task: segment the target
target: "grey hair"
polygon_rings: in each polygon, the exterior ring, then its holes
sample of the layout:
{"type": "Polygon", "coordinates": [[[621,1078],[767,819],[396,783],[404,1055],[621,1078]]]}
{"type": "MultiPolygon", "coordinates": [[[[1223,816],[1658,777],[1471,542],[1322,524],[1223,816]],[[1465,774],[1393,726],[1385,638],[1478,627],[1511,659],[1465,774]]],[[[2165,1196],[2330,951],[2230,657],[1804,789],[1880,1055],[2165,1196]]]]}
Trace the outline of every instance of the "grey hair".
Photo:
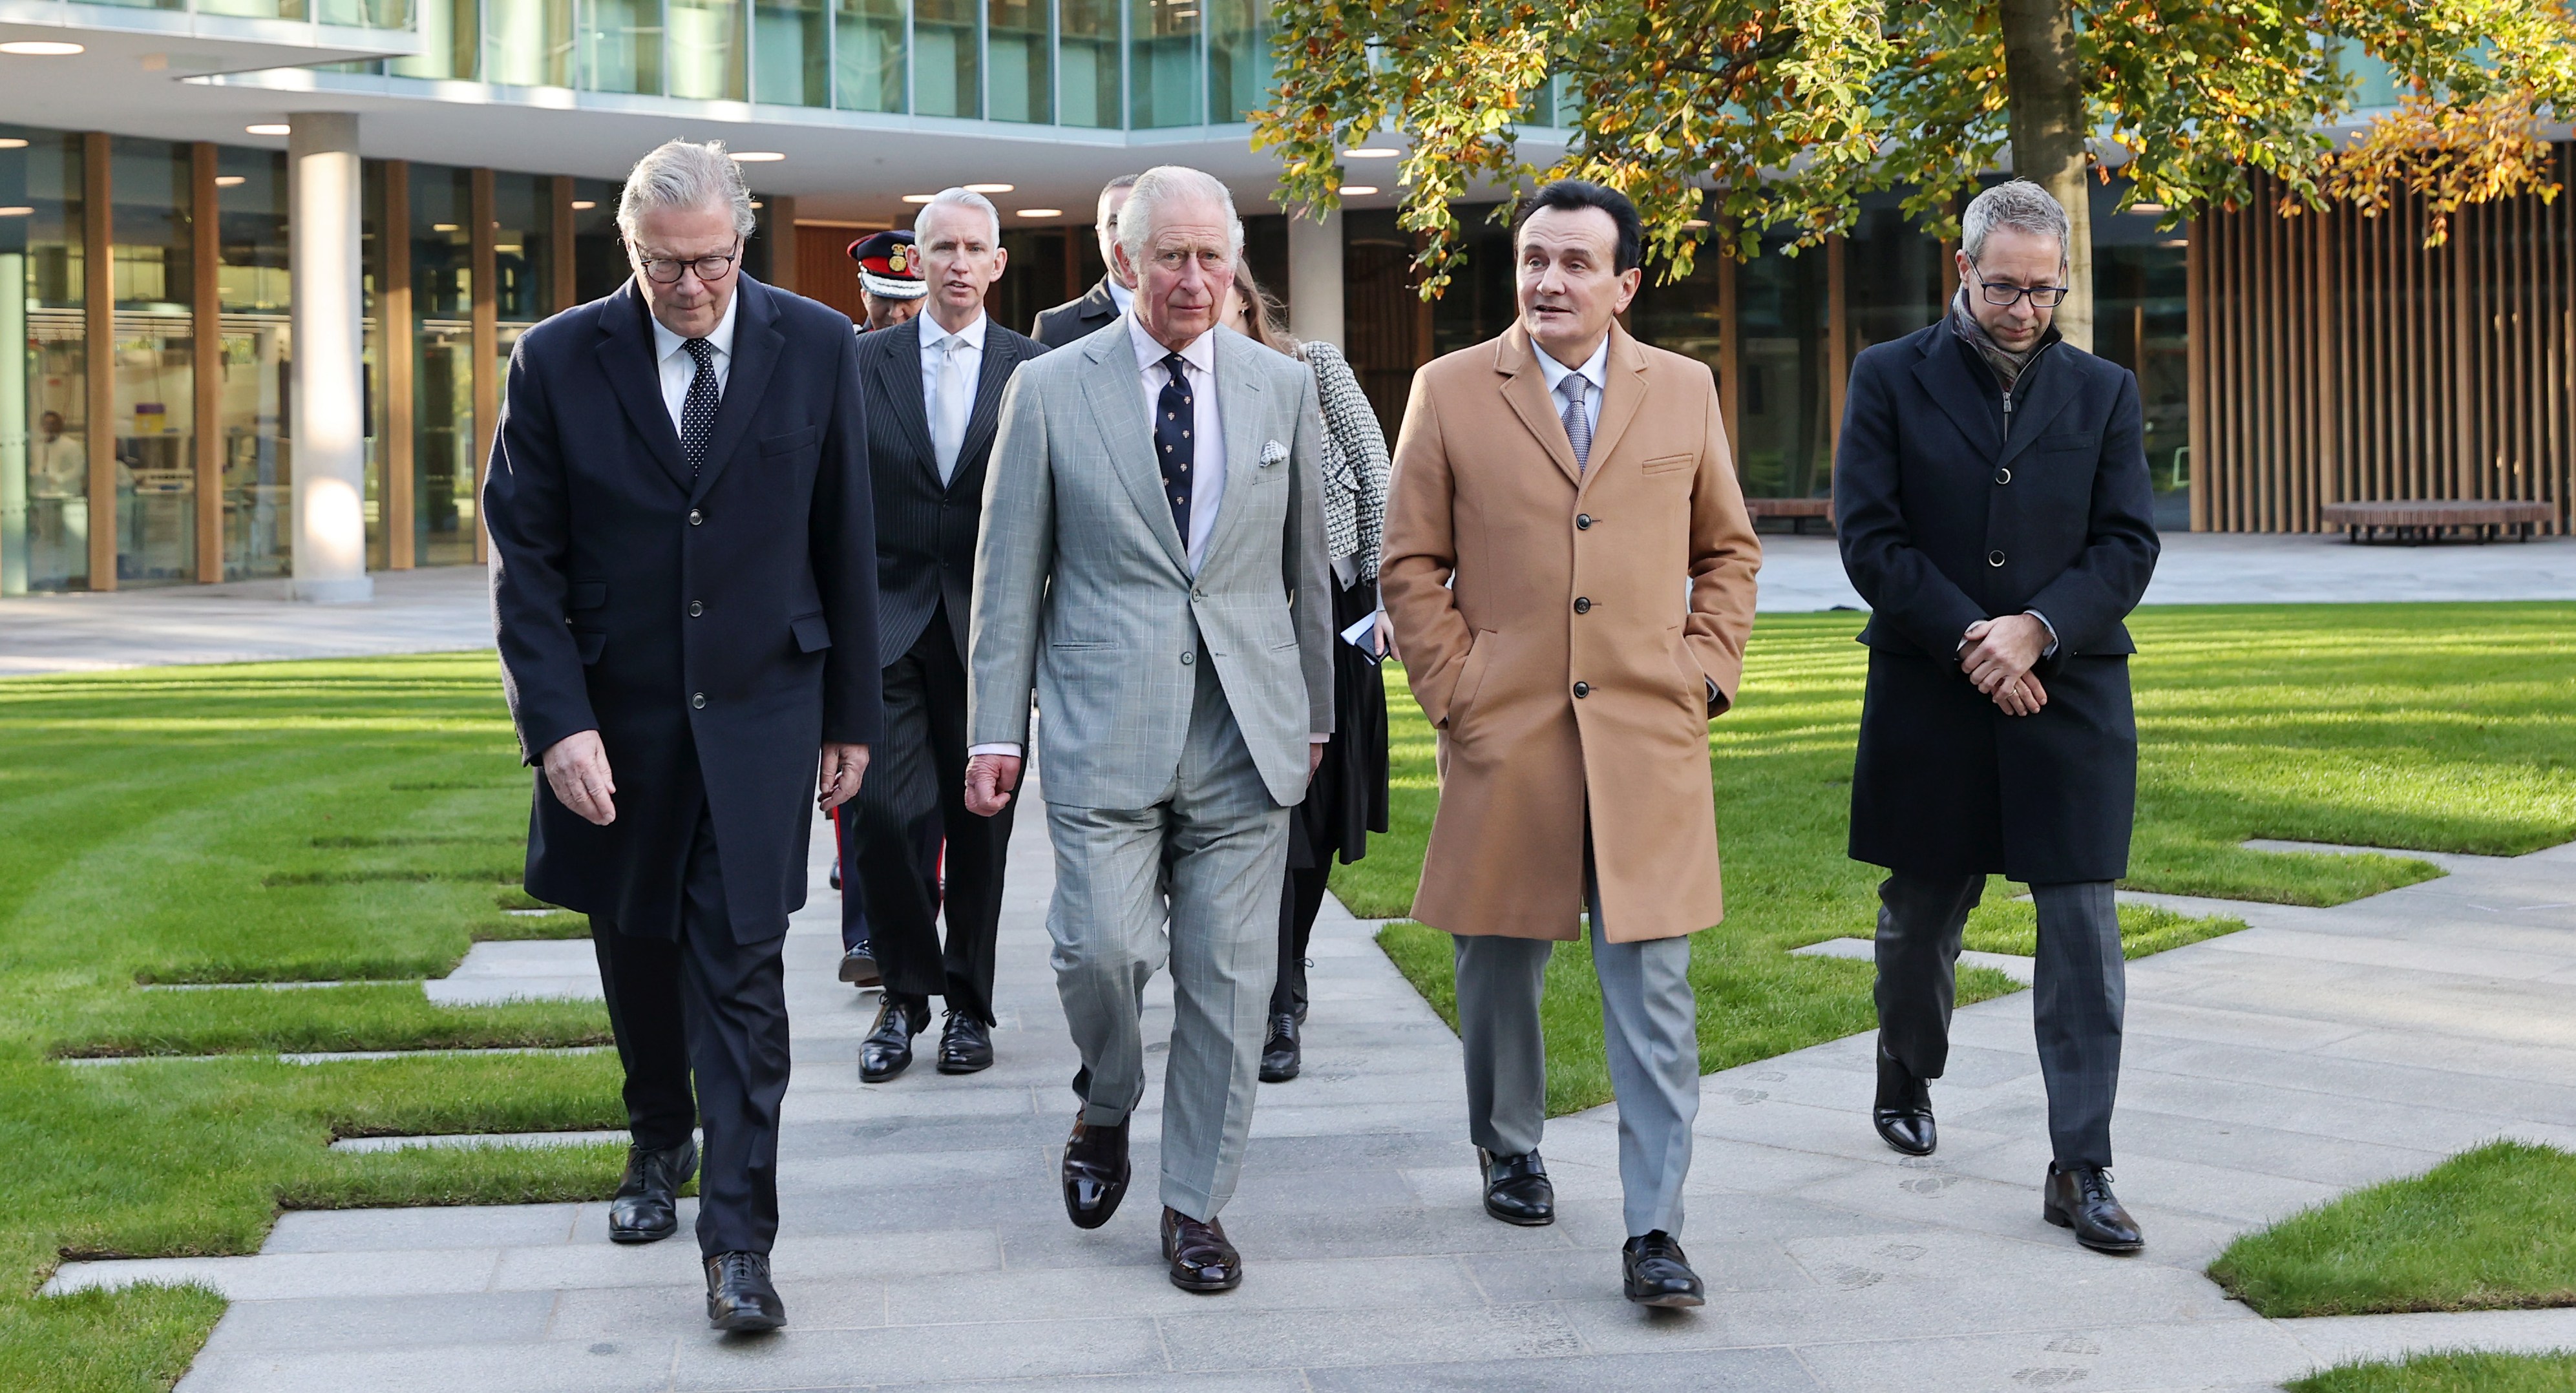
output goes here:
{"type": "Polygon", "coordinates": [[[1095,215],[1095,234],[1104,262],[1114,268],[1115,261],[1113,248],[1116,244],[1116,237],[1111,225],[1111,206],[1112,196],[1123,190],[1130,190],[1138,183],[1139,175],[1121,175],[1104,185],[1097,200],[1095,215]]]}
{"type": "Polygon", "coordinates": [[[940,191],[931,198],[914,217],[914,230],[918,235],[931,210],[943,207],[961,207],[980,213],[988,220],[994,245],[999,246],[1001,235],[1001,221],[997,207],[983,195],[961,187],[950,187],[940,191]]]}
{"type": "Polygon", "coordinates": [[[2028,180],[2014,179],[1983,191],[1970,203],[1963,218],[1961,247],[1972,261],[1979,258],[1989,235],[1995,228],[2006,227],[2056,239],[2061,250],[2062,266],[2071,254],[2069,217],[2059,202],[2041,186],[2028,180]]]}
{"type": "Polygon", "coordinates": [[[728,154],[722,141],[694,142],[674,138],[651,151],[635,164],[623,185],[617,209],[618,227],[631,248],[638,243],[642,217],[661,210],[719,207],[729,209],[737,236],[748,238],[757,226],[750,193],[737,162],[728,154]]]}
{"type": "Polygon", "coordinates": [[[1244,230],[1229,189],[1220,180],[1202,171],[1185,166],[1165,165],[1151,168],[1140,176],[1121,215],[1118,244],[1126,253],[1131,267],[1141,270],[1157,213],[1168,203],[1200,199],[1221,207],[1229,231],[1228,258],[1239,262],[1244,242],[1244,230]]]}

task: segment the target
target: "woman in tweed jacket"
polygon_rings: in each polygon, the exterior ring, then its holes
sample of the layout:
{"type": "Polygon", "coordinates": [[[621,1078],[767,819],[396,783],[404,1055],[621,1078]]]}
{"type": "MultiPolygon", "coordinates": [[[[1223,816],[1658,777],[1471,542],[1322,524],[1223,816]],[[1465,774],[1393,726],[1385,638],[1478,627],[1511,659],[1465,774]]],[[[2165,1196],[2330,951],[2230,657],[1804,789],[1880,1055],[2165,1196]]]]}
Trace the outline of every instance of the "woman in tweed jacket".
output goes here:
{"type": "Polygon", "coordinates": [[[1378,605],[1377,576],[1390,461],[1380,423],[1341,352],[1328,342],[1298,342],[1285,331],[1278,308],[1238,260],[1228,324],[1260,343],[1310,365],[1317,380],[1323,425],[1322,500],[1334,577],[1333,623],[1343,633],[1375,617],[1361,645],[1335,641],[1335,732],[1303,803],[1292,810],[1289,860],[1280,913],[1279,968],[1259,1075],[1267,1083],[1295,1079],[1301,1067],[1301,1035],[1307,1012],[1306,956],[1311,932],[1326,893],[1331,859],[1337,855],[1346,864],[1364,858],[1368,833],[1388,831],[1388,758],[1385,690],[1377,662],[1388,653],[1389,627],[1378,605]]]}

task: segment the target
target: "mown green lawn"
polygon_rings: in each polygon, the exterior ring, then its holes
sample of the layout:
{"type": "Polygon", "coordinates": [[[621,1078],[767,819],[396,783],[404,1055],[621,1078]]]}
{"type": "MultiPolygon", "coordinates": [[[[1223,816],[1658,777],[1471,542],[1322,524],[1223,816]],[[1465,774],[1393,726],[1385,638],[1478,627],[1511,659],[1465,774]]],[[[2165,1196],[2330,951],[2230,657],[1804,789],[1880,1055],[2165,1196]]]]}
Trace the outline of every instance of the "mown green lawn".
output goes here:
{"type": "Polygon", "coordinates": [[[0,1382],[1,1389],[119,1392],[166,1388],[184,1369],[223,1305],[204,1291],[151,1290],[55,1300],[32,1295],[63,1257],[253,1253],[282,1208],[600,1198],[613,1190],[622,1150],[329,1152],[335,1136],[622,1126],[613,1055],[507,1055],[291,1065],[263,1057],[277,1052],[603,1043],[605,1013],[591,1002],[437,1008],[408,980],[447,973],[476,938],[586,934],[578,915],[512,916],[528,804],[490,654],[147,671],[0,682],[0,1067],[0,1382]],[[354,984],[306,990],[143,991],[141,983],[304,980],[354,984]],[[73,1067],[62,1056],[228,1054],[73,1067]]]}
{"type": "MultiPolygon", "coordinates": [[[[2141,791],[2129,888],[2282,903],[2332,905],[2440,874],[2429,863],[2402,857],[2251,852],[2239,844],[2253,838],[2513,855],[2576,839],[2576,604],[2515,604],[2173,607],[2139,611],[2130,624],[2142,652],[2133,665],[2141,738],[2141,791]]],[[[1867,964],[1787,956],[1787,949],[1830,938],[1871,936],[1879,872],[1845,857],[1851,760],[1865,664],[1857,613],[1760,616],[1736,709],[1712,725],[1711,749],[1730,918],[1693,941],[1704,1069],[1715,1070],[1874,1027],[1867,964]]],[[[1393,664],[1389,666],[1393,833],[1374,839],[1366,861],[1334,870],[1334,890],[1361,917],[1399,919],[1408,913],[1436,800],[1432,735],[1393,664]]],[[[1569,944],[1552,965],[1545,1011],[1552,1111],[1573,1110],[1610,1099],[1587,953],[1569,944]]],[[[1380,933],[1391,958],[1445,1015],[1453,988],[1447,936],[1401,923],[1380,933]]],[[[1969,947],[2030,952],[2031,914],[2000,880],[1970,923],[1969,947]]],[[[2131,957],[2242,924],[2196,922],[2130,907],[2121,916],[2131,957]]],[[[1962,972],[1962,1004],[2011,989],[2000,975],[1962,972]]]]}
{"type": "Polygon", "coordinates": [[[2576,1393],[2576,1351],[2545,1354],[2499,1354],[2456,1352],[2418,1354],[2396,1363],[2366,1362],[2341,1365],[2285,1384],[2288,1393],[2576,1393]]]}

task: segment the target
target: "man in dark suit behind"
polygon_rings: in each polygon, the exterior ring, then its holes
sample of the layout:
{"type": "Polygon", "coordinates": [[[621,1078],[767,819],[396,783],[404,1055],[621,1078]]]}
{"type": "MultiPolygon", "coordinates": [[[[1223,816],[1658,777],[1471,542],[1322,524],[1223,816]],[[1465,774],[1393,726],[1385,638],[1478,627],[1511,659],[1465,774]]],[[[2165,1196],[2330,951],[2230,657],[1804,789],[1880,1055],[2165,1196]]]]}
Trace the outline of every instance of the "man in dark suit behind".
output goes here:
{"type": "Polygon", "coordinates": [[[929,285],[924,314],[860,340],[875,506],[886,737],[872,776],[854,805],[853,865],[869,908],[873,952],[886,986],[878,1017],[859,1054],[862,1080],[877,1083],[902,1073],[929,1018],[929,996],[942,996],[947,1014],[936,1065],[941,1073],[974,1073],[993,1063],[991,998],[1011,809],[980,818],[964,808],[970,603],[986,473],[1004,387],[1018,365],[1045,351],[1041,345],[993,322],[984,310],[985,293],[1006,267],[997,209],[981,195],[953,187],[934,196],[918,214],[914,231],[929,285]],[[948,926],[944,951],[937,930],[943,899],[948,926]],[[945,841],[944,897],[939,850],[945,841]]]}
{"type": "Polygon", "coordinates": [[[612,1240],[649,1242],[675,1231],[675,1192],[698,1167],[690,1124],[702,1120],[705,1144],[698,1223],[711,1322],[721,1330],[771,1329],[785,1321],[767,1262],[777,1226],[777,1124],[789,1066],[781,955],[789,914],[805,902],[813,788],[828,809],[856,793],[880,728],[873,531],[855,339],[844,316],[745,277],[738,260],[754,220],[741,174],[721,145],[670,141],[636,164],[620,196],[619,223],[636,275],[610,296],[550,318],[517,341],[482,505],[493,543],[493,599],[504,684],[525,760],[544,769],[536,782],[525,884],[532,895],[588,914],[622,1064],[634,1147],[611,1219],[612,1240]]]}
{"type": "Polygon", "coordinates": [[[1101,280],[1080,298],[1044,311],[1036,317],[1030,336],[1047,348],[1060,348],[1086,337],[1124,314],[1133,298],[1133,285],[1121,278],[1113,248],[1117,242],[1120,214],[1139,176],[1120,176],[1103,187],[1097,203],[1095,231],[1106,270],[1101,280]]]}
{"type": "Polygon", "coordinates": [[[2034,1017],[2054,1156],[2044,1181],[2043,1215],[2097,1251],[2135,1252],[2143,1239],[2107,1183],[2124,1002],[2124,967],[2112,887],[2126,869],[2136,788],[2136,737],[2126,659],[2135,650],[2122,622],[2144,593],[2158,553],[2134,375],[2061,340],[2050,322],[2067,274],[2067,216],[2038,185],[2016,180],[1983,192],[1966,211],[1957,268],[1962,289],[1943,322],[1862,353],[1853,364],[1833,486],[1841,553],[1851,581],[1873,610],[1860,641],[1871,648],[1852,797],[1851,856],[1888,868],[1876,934],[1879,1081],[1873,1123],[1893,1149],[1921,1156],[1937,1145],[1927,1082],[1943,1073],[1962,928],[1992,872],[2031,884],[2039,920],[2034,1017]]]}

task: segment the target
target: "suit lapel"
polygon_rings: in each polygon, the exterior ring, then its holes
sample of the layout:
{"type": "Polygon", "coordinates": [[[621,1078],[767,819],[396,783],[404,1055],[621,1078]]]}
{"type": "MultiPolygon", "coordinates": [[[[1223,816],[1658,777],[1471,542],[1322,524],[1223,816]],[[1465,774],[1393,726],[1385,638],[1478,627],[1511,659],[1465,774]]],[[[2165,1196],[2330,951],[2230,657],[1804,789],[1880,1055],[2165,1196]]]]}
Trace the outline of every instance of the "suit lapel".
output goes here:
{"type": "Polygon", "coordinates": [[[1089,346],[1090,370],[1085,377],[1085,388],[1108,460],[1149,527],[1184,576],[1189,573],[1185,541],[1180,537],[1154,456],[1153,433],[1142,395],[1142,383],[1127,334],[1121,333],[1089,346]]]}
{"type": "Polygon", "coordinates": [[[935,489],[939,486],[934,445],[930,433],[921,372],[919,316],[890,330],[880,331],[890,338],[878,347],[877,368],[881,383],[894,408],[897,423],[911,445],[913,458],[935,489]]]}
{"type": "Polygon", "coordinates": [[[688,494],[691,504],[703,499],[734,458],[760,409],[760,398],[769,391],[769,373],[778,366],[778,351],[787,341],[778,331],[778,309],[769,301],[770,288],[745,275],[733,291],[738,304],[733,321],[733,367],[725,373],[724,399],[716,405],[715,437],[707,442],[707,462],[698,468],[698,486],[688,494]]]}
{"type": "Polygon", "coordinates": [[[988,446],[997,428],[1000,399],[1010,373],[1017,360],[1017,346],[996,325],[988,323],[985,343],[978,372],[975,397],[960,448],[958,473],[950,482],[952,488],[965,479],[969,462],[988,446]]]}
{"type": "Polygon", "coordinates": [[[631,280],[614,294],[624,302],[610,307],[600,318],[602,337],[597,350],[601,367],[628,418],[631,428],[674,484],[685,491],[690,485],[689,471],[661,389],[659,370],[647,311],[631,280]]]}
{"type": "Polygon", "coordinates": [[[2007,464],[2025,450],[2066,407],[2072,399],[2075,387],[2075,375],[2044,363],[2048,354],[2042,352],[2025,373],[2025,378],[2036,378],[2030,382],[2027,396],[2017,403],[2014,415],[2018,420],[2004,442],[1997,464],[2007,464]]]}
{"type": "Polygon", "coordinates": [[[1613,457],[1616,446],[1640,408],[1646,394],[1647,359],[1634,340],[1614,320],[1610,334],[1610,350],[1607,356],[1603,397],[1589,454],[1588,467],[1582,471],[1582,487],[1588,487],[1613,457]]]}
{"type": "Polygon", "coordinates": [[[1551,407],[1552,395],[1548,390],[1544,374],[1536,360],[1537,350],[1517,321],[1501,340],[1496,355],[1496,371],[1507,375],[1501,392],[1514,412],[1568,479],[1579,488],[1583,472],[1578,468],[1562,420],[1551,407]]]}
{"type": "Polygon", "coordinates": [[[1933,326],[1922,356],[1914,366],[1914,375],[1939,408],[1949,417],[1970,443],[1988,458],[1995,458],[2001,447],[1993,418],[1985,404],[1985,389],[1973,377],[1947,324],[1933,326]]]}
{"type": "Polygon", "coordinates": [[[1215,357],[1219,415],[1226,453],[1225,483],[1218,500],[1219,514],[1209,540],[1207,555],[1211,559],[1230,544],[1245,512],[1243,490],[1251,487],[1261,468],[1260,450],[1265,435],[1260,426],[1266,397],[1248,354],[1270,352],[1229,329],[1218,332],[1215,357]]]}

